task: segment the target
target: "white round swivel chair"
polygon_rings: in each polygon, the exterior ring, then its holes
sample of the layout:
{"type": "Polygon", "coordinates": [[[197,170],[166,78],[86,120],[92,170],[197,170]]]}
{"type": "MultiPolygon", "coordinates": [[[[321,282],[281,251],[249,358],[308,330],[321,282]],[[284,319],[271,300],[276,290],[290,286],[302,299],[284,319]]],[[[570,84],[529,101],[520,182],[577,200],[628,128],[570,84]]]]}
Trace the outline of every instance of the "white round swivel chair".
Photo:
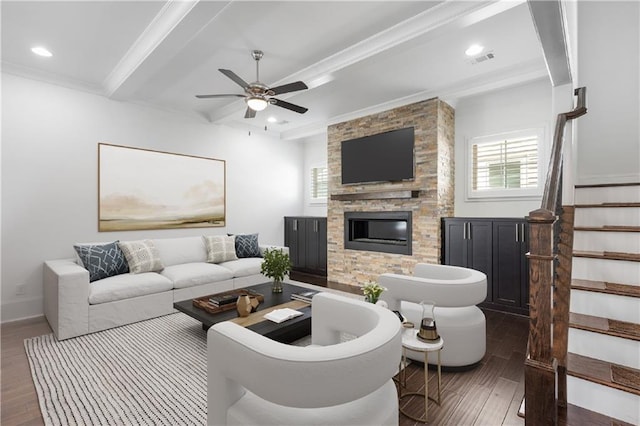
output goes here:
{"type": "MultiPolygon", "coordinates": [[[[487,289],[486,275],[476,270],[453,266],[420,263],[416,265],[413,276],[383,273],[379,278],[380,285],[388,289],[379,297],[388,304],[389,309],[399,311],[410,321],[414,323],[416,327],[420,326],[422,314],[421,301],[435,301],[434,313],[438,334],[444,339],[444,346],[441,355],[442,366],[451,367],[463,367],[475,365],[484,357],[486,350],[486,319],[483,312],[475,305],[485,300],[487,289]]],[[[424,357],[422,353],[407,351],[408,358],[423,362],[424,357]]]]}
{"type": "Polygon", "coordinates": [[[401,352],[401,327],[397,317],[387,309],[354,299],[327,293],[319,293],[313,297],[312,312],[312,345],[307,347],[291,346],[274,341],[231,322],[217,323],[208,330],[208,425],[343,425],[392,426],[398,424],[398,402],[395,384],[392,380],[400,362],[401,352]],[[344,342],[340,341],[343,332],[354,338],[344,342]]]}

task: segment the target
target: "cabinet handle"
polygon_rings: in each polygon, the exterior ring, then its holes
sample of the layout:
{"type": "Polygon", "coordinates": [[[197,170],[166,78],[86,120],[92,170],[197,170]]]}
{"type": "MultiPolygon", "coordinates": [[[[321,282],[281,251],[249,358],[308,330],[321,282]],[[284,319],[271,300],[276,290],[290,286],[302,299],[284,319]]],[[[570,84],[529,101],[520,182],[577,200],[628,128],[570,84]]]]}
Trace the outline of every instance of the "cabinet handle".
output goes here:
{"type": "Polygon", "coordinates": [[[518,242],[519,242],[519,232],[520,228],[519,224],[516,223],[515,226],[515,241],[518,242]]]}
{"type": "Polygon", "coordinates": [[[294,219],[293,224],[293,231],[297,231],[298,230],[298,226],[296,225],[298,225],[297,221],[298,223],[297,219],[294,219]]]}
{"type": "Polygon", "coordinates": [[[467,238],[467,225],[466,221],[463,225],[463,240],[466,240],[467,238]]]}
{"type": "Polygon", "coordinates": [[[318,233],[316,232],[318,232],[318,221],[316,220],[314,220],[314,232],[318,233]]]}
{"type": "Polygon", "coordinates": [[[467,239],[471,240],[472,238],[471,227],[471,223],[469,222],[467,222],[467,239]]]}
{"type": "Polygon", "coordinates": [[[524,243],[525,241],[525,225],[523,222],[521,225],[521,242],[524,243]]]}

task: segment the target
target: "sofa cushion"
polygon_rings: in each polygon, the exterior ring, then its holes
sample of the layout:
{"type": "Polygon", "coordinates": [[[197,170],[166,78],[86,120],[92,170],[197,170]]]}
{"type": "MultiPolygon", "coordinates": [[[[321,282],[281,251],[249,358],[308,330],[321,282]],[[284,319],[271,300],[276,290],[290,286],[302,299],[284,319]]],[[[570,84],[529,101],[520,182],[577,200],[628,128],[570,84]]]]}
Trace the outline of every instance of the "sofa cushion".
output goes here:
{"type": "Polygon", "coordinates": [[[190,263],[179,265],[168,266],[162,271],[162,275],[168,279],[173,283],[173,288],[186,288],[234,278],[231,271],[218,265],[203,262],[201,263],[190,263]]]}
{"type": "Polygon", "coordinates": [[[153,241],[159,253],[161,261],[165,267],[175,265],[198,262],[206,262],[207,256],[206,248],[202,237],[198,236],[192,237],[171,238],[163,239],[154,239],[153,241]]]}
{"type": "Polygon", "coordinates": [[[122,274],[96,281],[93,285],[89,286],[89,304],[99,304],[121,300],[158,293],[171,290],[173,286],[171,281],[157,273],[153,272],[148,272],[137,274],[122,274]]]}
{"type": "Polygon", "coordinates": [[[258,233],[254,234],[240,235],[235,235],[235,244],[236,254],[238,258],[260,257],[261,255],[258,240],[258,233]]]}
{"type": "Polygon", "coordinates": [[[118,245],[118,241],[110,243],[90,245],[92,244],[75,244],[74,248],[82,264],[89,272],[89,281],[91,282],[105,278],[130,272],[124,255],[118,245]]]}
{"type": "Polygon", "coordinates": [[[256,274],[260,274],[260,270],[263,259],[259,257],[253,257],[251,258],[243,258],[232,261],[224,262],[220,263],[219,266],[226,268],[231,271],[234,277],[242,277],[256,274]]]}
{"type": "Polygon", "coordinates": [[[161,271],[164,267],[162,263],[157,249],[151,240],[137,240],[139,241],[120,242],[118,243],[126,258],[131,273],[136,274],[140,273],[161,271]]]}
{"type": "Polygon", "coordinates": [[[228,236],[221,235],[217,236],[202,236],[207,250],[207,262],[212,263],[218,263],[237,259],[235,247],[235,236],[228,236]]]}

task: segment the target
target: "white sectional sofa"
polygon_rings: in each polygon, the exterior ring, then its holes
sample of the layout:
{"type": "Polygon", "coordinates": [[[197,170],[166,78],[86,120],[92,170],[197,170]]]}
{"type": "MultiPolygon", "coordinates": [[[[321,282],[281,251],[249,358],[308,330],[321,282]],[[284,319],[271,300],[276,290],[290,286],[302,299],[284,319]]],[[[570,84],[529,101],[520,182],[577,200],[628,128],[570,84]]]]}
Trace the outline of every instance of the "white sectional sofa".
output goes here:
{"type": "MultiPolygon", "coordinates": [[[[44,279],[45,315],[57,339],[62,340],[139,321],[175,312],[172,306],[175,302],[233,289],[245,287],[268,281],[260,272],[262,257],[240,258],[215,264],[207,262],[207,249],[202,236],[151,240],[157,250],[164,269],[158,272],[126,273],[89,282],[89,272],[78,257],[66,259],[46,261],[44,265],[44,279]]],[[[288,253],[288,247],[259,245],[261,255],[268,248],[280,248],[288,253]]]]}

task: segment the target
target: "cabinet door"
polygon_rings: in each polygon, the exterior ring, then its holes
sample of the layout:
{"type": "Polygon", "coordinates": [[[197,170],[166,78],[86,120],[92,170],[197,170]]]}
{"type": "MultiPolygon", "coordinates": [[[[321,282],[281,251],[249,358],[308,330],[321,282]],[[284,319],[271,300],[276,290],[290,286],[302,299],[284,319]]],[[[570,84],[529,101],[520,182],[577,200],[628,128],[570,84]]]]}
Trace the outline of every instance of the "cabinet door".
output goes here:
{"type": "Polygon", "coordinates": [[[466,235],[468,243],[468,255],[467,267],[483,272],[487,277],[487,296],[485,301],[489,302],[493,300],[492,284],[492,221],[474,220],[468,222],[466,235]]]}
{"type": "Polygon", "coordinates": [[[527,221],[522,221],[521,224],[520,242],[521,248],[521,307],[528,309],[529,307],[529,261],[526,255],[529,250],[529,229],[527,221]]]}
{"type": "Polygon", "coordinates": [[[522,296],[522,291],[521,287],[522,279],[522,250],[519,238],[521,226],[521,221],[496,221],[493,225],[493,302],[516,307],[521,306],[522,296]]]}
{"type": "Polygon", "coordinates": [[[323,275],[327,275],[327,218],[319,218],[318,221],[318,266],[317,270],[323,275]]]}
{"type": "Polygon", "coordinates": [[[322,218],[309,218],[305,220],[305,231],[306,239],[305,243],[306,247],[306,262],[305,266],[310,272],[321,273],[326,273],[327,263],[326,253],[327,239],[327,234],[326,219],[322,218]]]}
{"type": "Polygon", "coordinates": [[[451,219],[443,219],[444,248],[443,259],[443,264],[448,265],[466,267],[468,262],[467,250],[468,242],[466,239],[466,233],[465,228],[467,222],[463,220],[451,219]]]}
{"type": "Polygon", "coordinates": [[[487,296],[485,301],[492,301],[491,281],[492,273],[491,251],[492,247],[492,222],[487,220],[453,219],[447,218],[443,220],[444,245],[443,264],[471,268],[485,273],[487,277],[487,296]]]}
{"type": "Polygon", "coordinates": [[[294,269],[300,269],[305,268],[306,257],[305,236],[305,226],[304,219],[293,217],[285,217],[285,244],[289,249],[291,262],[294,269]]]}

